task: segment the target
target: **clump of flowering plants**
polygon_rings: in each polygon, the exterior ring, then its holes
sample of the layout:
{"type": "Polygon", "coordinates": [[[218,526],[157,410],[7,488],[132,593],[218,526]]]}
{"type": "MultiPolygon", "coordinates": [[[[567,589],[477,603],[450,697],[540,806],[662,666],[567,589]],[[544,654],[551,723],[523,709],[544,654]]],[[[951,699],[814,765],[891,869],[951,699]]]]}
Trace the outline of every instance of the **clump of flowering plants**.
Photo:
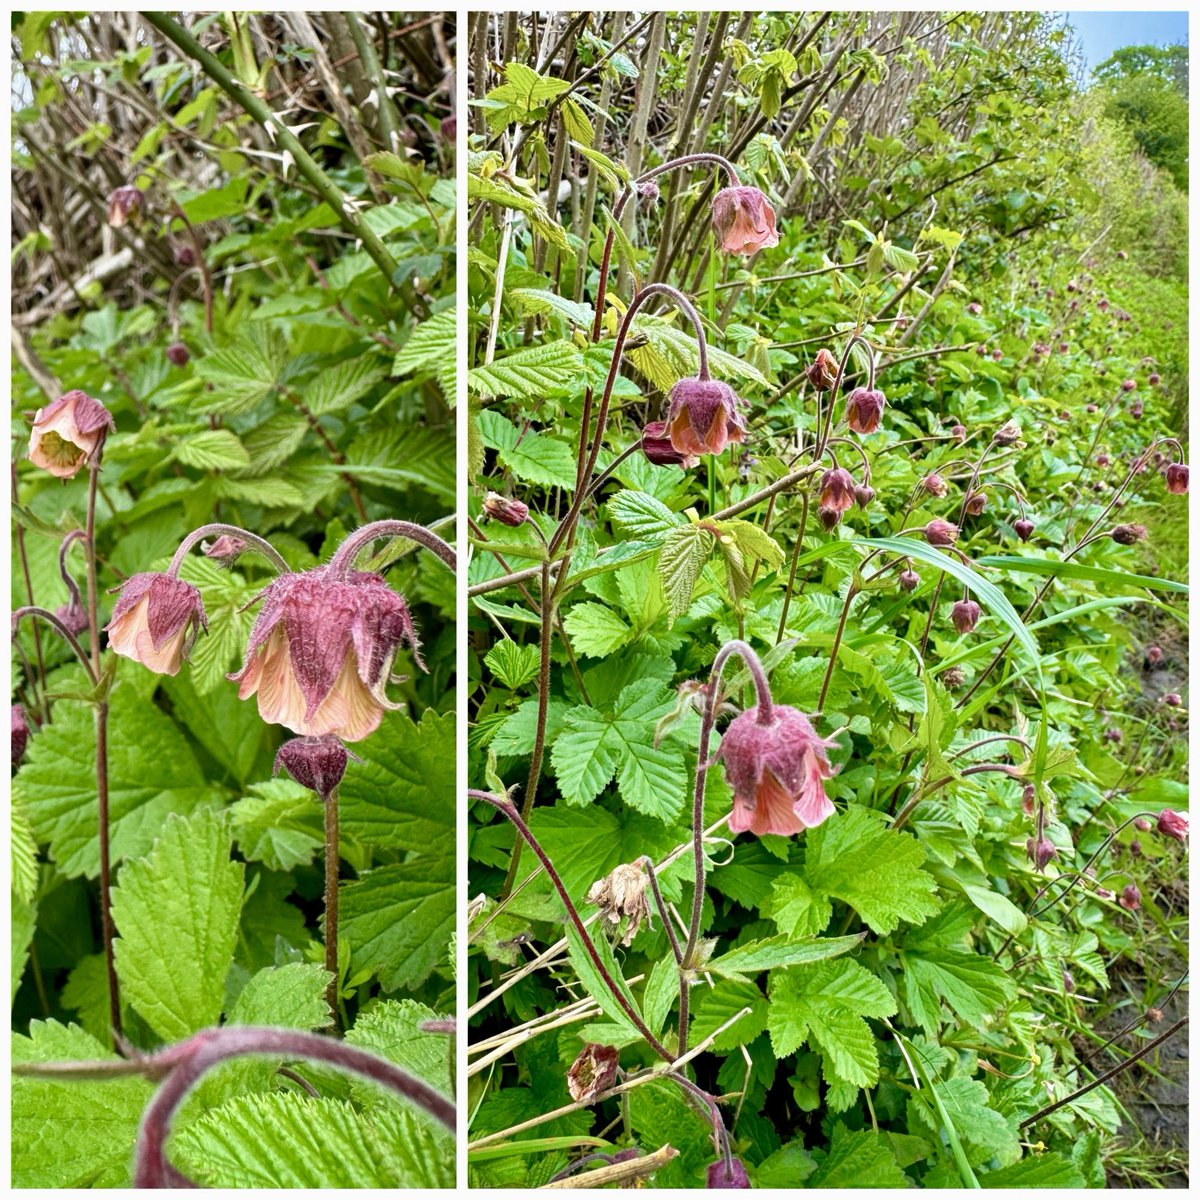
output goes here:
{"type": "MultiPolygon", "coordinates": [[[[1187,835],[1171,740],[1187,718],[1183,697],[1120,664],[1141,661],[1143,633],[1128,614],[1182,615],[1175,572],[1145,570],[1156,527],[1184,513],[1185,455],[1162,397],[1130,401],[1128,354],[1117,320],[1094,310],[1071,373],[1034,383],[1026,357],[1038,339],[1023,302],[959,297],[947,285],[983,275],[986,240],[949,190],[960,233],[877,198],[854,220],[805,228],[803,177],[773,151],[805,118],[779,119],[781,87],[809,88],[822,61],[789,62],[761,37],[738,45],[728,65],[757,95],[770,135],[698,139],[686,112],[724,120],[720,37],[651,15],[630,112],[599,131],[577,94],[613,115],[622,77],[577,46],[558,64],[514,62],[472,85],[480,100],[471,163],[475,337],[472,555],[468,574],[474,646],[470,780],[469,1161],[476,1186],[637,1182],[657,1187],[1076,1186],[1101,1181],[1121,1120],[1119,1087],[1136,1063],[1170,1045],[1182,1020],[1153,1017],[1179,980],[1172,898],[1187,835]],[[661,109],[646,98],[667,43],[693,66],[668,138],[646,137],[661,109]],[[1140,974],[1138,1010],[1113,1028],[1094,1019],[1119,964],[1140,974]]],[[[839,54],[825,17],[770,27],[839,54]]]]}
{"type": "Polygon", "coordinates": [[[454,672],[454,397],[444,353],[453,343],[453,185],[441,134],[454,29],[441,15],[409,34],[423,55],[419,72],[394,61],[390,31],[404,15],[234,14],[189,29],[172,14],[97,14],[17,19],[12,47],[31,102],[14,131],[16,225],[35,219],[14,278],[13,466],[13,1184],[23,1187],[441,1187],[453,1182],[454,672]],[[342,37],[357,39],[410,109],[350,102],[320,69],[342,37]],[[98,144],[62,135],[86,110],[110,132],[98,144]]]}

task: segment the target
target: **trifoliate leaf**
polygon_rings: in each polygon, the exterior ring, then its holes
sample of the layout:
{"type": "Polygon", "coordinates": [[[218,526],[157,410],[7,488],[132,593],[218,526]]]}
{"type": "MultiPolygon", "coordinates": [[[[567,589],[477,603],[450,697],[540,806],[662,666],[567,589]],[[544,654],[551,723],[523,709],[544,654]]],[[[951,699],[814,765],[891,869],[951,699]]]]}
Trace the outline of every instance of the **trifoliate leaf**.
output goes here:
{"type": "Polygon", "coordinates": [[[894,1154],[883,1135],[872,1130],[851,1131],[838,1121],[833,1127],[829,1150],[823,1161],[807,1181],[806,1187],[829,1189],[870,1188],[907,1188],[913,1185],[897,1164],[894,1154]]]}

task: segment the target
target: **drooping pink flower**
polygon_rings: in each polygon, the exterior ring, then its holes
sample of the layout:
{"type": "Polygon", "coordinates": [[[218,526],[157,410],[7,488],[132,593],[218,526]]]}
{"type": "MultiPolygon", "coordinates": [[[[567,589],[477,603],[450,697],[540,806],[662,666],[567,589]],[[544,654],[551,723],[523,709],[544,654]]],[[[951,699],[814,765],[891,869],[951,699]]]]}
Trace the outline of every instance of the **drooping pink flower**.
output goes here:
{"type": "Polygon", "coordinates": [[[906,567],[900,574],[898,578],[899,585],[904,592],[913,592],[920,585],[920,577],[918,573],[910,567],[906,567]]]}
{"type": "Polygon", "coordinates": [[[145,204],[145,193],[134,185],[124,185],[111,192],[108,198],[108,224],[113,227],[121,227],[131,220],[136,223],[141,218],[145,204]]]}
{"type": "Polygon", "coordinates": [[[965,510],[968,515],[975,516],[982,514],[986,507],[987,501],[986,493],[980,489],[971,493],[967,498],[965,504],[965,510]]]}
{"type": "Polygon", "coordinates": [[[1169,809],[1164,809],[1159,816],[1157,824],[1157,829],[1159,833],[1184,843],[1187,841],[1189,830],[1189,814],[1177,812],[1169,809]]]}
{"type": "Polygon", "coordinates": [[[114,429],[113,419],[104,405],[80,390],[72,390],[36,412],[31,433],[28,456],[35,465],[60,478],[72,478],[95,452],[103,437],[103,431],[114,429]]]}
{"type": "Polygon", "coordinates": [[[855,485],[853,477],[845,468],[835,467],[825,471],[821,477],[819,488],[819,503],[821,507],[830,509],[840,514],[848,510],[855,502],[855,485]]]}
{"type": "Polygon", "coordinates": [[[118,655],[137,661],[157,674],[176,675],[187,657],[201,627],[207,632],[207,621],[200,593],[196,587],[174,576],[159,571],[132,575],[122,587],[106,631],[109,645],[118,655]]]}
{"type": "Polygon", "coordinates": [[[677,382],[670,392],[666,428],[672,447],[681,454],[695,456],[722,453],[728,444],[744,442],[746,427],[739,410],[741,401],[729,385],[714,379],[685,378],[677,382]]]}
{"type": "Polygon", "coordinates": [[[699,460],[695,455],[681,453],[675,449],[667,432],[666,421],[647,422],[642,433],[641,448],[648,461],[657,466],[678,466],[686,470],[696,466],[699,460]]]}
{"type": "Polygon", "coordinates": [[[854,493],[856,504],[862,509],[867,509],[875,498],[876,494],[875,490],[867,483],[856,486],[854,493]]]}
{"type": "Polygon", "coordinates": [[[839,364],[834,355],[826,348],[822,348],[818,352],[814,360],[806,370],[806,377],[815,390],[822,391],[827,391],[833,388],[838,379],[839,364]]]}
{"type": "Polygon", "coordinates": [[[714,231],[725,252],[750,256],[762,249],[776,246],[779,240],[775,223],[775,213],[766,196],[757,188],[750,186],[735,186],[720,190],[713,199],[712,220],[714,231]]]}
{"type": "Polygon", "coordinates": [[[384,710],[392,706],[385,693],[395,655],[404,642],[410,646],[419,665],[418,643],[406,602],[376,574],[358,571],[335,577],[326,566],[279,577],[263,592],[263,605],[251,633],[244,664],[231,678],[238,683],[241,700],[255,695],[262,719],[310,737],[334,735],[349,743],[363,739],[379,726],[384,710]]]}
{"type": "Polygon", "coordinates": [[[975,628],[981,615],[981,609],[979,604],[973,600],[965,599],[954,602],[951,613],[951,621],[955,628],[961,635],[972,632],[975,628]]]}
{"type": "Polygon", "coordinates": [[[946,495],[948,490],[948,486],[946,482],[940,475],[935,472],[931,472],[921,480],[921,485],[924,491],[928,494],[937,497],[942,497],[946,495]]]}
{"type": "Polygon", "coordinates": [[[955,524],[940,518],[936,518],[927,523],[923,531],[927,541],[931,545],[939,547],[945,547],[953,545],[957,540],[959,530],[955,524]]]}
{"type": "Polygon", "coordinates": [[[1030,860],[1034,862],[1036,868],[1039,873],[1044,872],[1045,868],[1051,860],[1058,857],[1058,850],[1048,838],[1043,835],[1038,839],[1031,837],[1027,840],[1026,853],[1030,860]]]}
{"type": "Polygon", "coordinates": [[[1157,664],[1163,657],[1163,650],[1157,645],[1152,645],[1147,648],[1146,655],[1147,661],[1152,665],[1157,664]]]}
{"type": "Polygon", "coordinates": [[[1185,463],[1177,462],[1168,465],[1165,472],[1165,480],[1167,491],[1172,494],[1187,494],[1189,486],[1189,468],[1185,463]]]}
{"type": "Polygon", "coordinates": [[[185,366],[190,361],[190,353],[186,345],[181,342],[174,342],[166,348],[165,354],[168,359],[174,366],[179,367],[185,366]]]}
{"type": "Polygon", "coordinates": [[[1129,911],[1137,911],[1141,906],[1141,900],[1140,891],[1135,883],[1129,883],[1122,891],[1118,900],[1119,905],[1129,911]]]}
{"type": "Polygon", "coordinates": [[[856,433],[868,435],[878,430],[886,403],[885,395],[882,391],[860,387],[853,390],[847,398],[846,407],[846,415],[849,428],[856,433]]]}
{"type": "Polygon", "coordinates": [[[726,778],[735,796],[729,826],[732,832],[789,835],[819,825],[836,810],[824,791],[824,780],[833,773],[825,750],[829,744],[818,736],[806,716],[791,706],[773,705],[769,721],[761,721],[758,706],[740,713],[728,726],[716,756],[724,761],[726,778]]]}

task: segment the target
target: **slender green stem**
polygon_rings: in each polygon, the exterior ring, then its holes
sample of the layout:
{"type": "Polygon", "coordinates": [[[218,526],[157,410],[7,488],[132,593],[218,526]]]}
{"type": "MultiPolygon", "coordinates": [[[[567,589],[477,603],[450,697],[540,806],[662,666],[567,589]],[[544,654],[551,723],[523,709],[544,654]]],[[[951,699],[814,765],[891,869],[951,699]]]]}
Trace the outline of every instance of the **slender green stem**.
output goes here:
{"type": "Polygon", "coordinates": [[[340,976],[338,947],[340,858],[339,841],[339,804],[338,789],[334,788],[324,802],[325,850],[324,906],[325,912],[325,967],[332,977],[327,985],[326,997],[335,1026],[339,1024],[340,1012],[340,976]]]}

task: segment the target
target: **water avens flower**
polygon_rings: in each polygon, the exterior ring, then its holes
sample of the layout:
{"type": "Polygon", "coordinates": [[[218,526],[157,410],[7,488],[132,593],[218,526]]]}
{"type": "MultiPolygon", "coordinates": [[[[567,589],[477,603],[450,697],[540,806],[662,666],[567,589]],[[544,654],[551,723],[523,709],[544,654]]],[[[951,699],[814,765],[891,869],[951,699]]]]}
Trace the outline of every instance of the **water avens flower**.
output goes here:
{"type": "Polygon", "coordinates": [[[740,185],[721,189],[714,198],[712,208],[712,222],[715,235],[725,252],[750,256],[762,249],[776,246],[779,240],[775,222],[775,213],[766,196],[756,187],[740,185]]]}
{"type": "Polygon", "coordinates": [[[611,1046],[588,1042],[568,1070],[567,1079],[568,1092],[576,1102],[589,1103],[598,1095],[610,1088],[615,1080],[619,1057],[617,1049],[611,1046]]]}
{"type": "Polygon", "coordinates": [[[1157,823],[1157,832],[1186,844],[1189,830],[1189,814],[1177,812],[1169,809],[1165,809],[1160,813],[1157,823]]]}
{"type": "Polygon", "coordinates": [[[181,342],[174,342],[166,348],[165,354],[168,360],[176,367],[182,367],[186,365],[190,359],[190,354],[186,345],[181,342]]]}
{"type": "Polygon", "coordinates": [[[1162,699],[1164,704],[1170,707],[1179,707],[1182,703],[1181,694],[1172,692],[1164,694],[1162,699]]]}
{"type": "Polygon", "coordinates": [[[527,520],[529,511],[528,506],[519,500],[489,491],[486,495],[482,505],[483,513],[487,518],[512,527],[519,527],[527,520]]]}
{"type": "Polygon", "coordinates": [[[906,592],[913,592],[919,585],[920,581],[920,577],[918,573],[910,567],[908,567],[900,573],[898,579],[900,588],[906,592]]]}
{"type": "Polygon", "coordinates": [[[108,644],[117,654],[137,661],[157,674],[176,675],[189,654],[200,629],[208,630],[207,621],[200,593],[196,587],[168,573],[150,572],[132,575],[119,589],[120,593],[107,626],[108,644]]]}
{"type": "Polygon", "coordinates": [[[586,897],[587,902],[598,906],[604,918],[613,926],[619,925],[623,918],[630,918],[621,944],[630,945],[642,922],[649,918],[649,903],[646,894],[650,879],[640,864],[619,864],[610,874],[593,883],[586,897]]]}
{"type": "Polygon", "coordinates": [[[1118,901],[1120,906],[1130,912],[1137,911],[1141,906],[1141,898],[1140,891],[1135,883],[1130,883],[1121,891],[1118,901]]]}
{"type": "Polygon", "coordinates": [[[882,391],[860,387],[853,390],[847,398],[846,407],[846,415],[849,428],[856,433],[868,435],[878,430],[886,403],[885,395],[882,391]]]}
{"type": "Polygon", "coordinates": [[[323,801],[328,801],[341,782],[350,756],[341,741],[336,737],[327,735],[322,737],[302,737],[289,740],[280,747],[274,761],[273,774],[284,770],[299,784],[318,795],[323,801]]]}
{"type": "Polygon", "coordinates": [[[1027,840],[1026,853],[1030,860],[1034,862],[1037,871],[1042,874],[1051,860],[1058,857],[1058,850],[1044,834],[1036,839],[1032,837],[1027,840]]]}
{"type": "Polygon", "coordinates": [[[262,593],[263,606],[252,630],[242,669],[229,677],[239,684],[239,699],[255,696],[262,719],[288,728],[298,734],[316,737],[332,734],[352,743],[366,737],[379,726],[384,710],[393,707],[384,693],[395,656],[402,644],[408,644],[422,669],[415,632],[406,602],[378,575],[366,572],[334,574],[331,567],[322,567],[279,577],[262,593]]]}
{"type": "Polygon", "coordinates": [[[855,482],[849,471],[841,467],[834,467],[825,471],[821,477],[819,487],[819,503],[822,508],[827,508],[839,513],[847,511],[855,502],[855,482]]]}
{"type": "Polygon", "coordinates": [[[74,635],[78,635],[87,630],[89,626],[89,617],[86,609],[77,599],[73,598],[66,603],[56,608],[55,615],[66,628],[74,635]]]}
{"type": "Polygon", "coordinates": [[[986,493],[980,490],[971,493],[967,498],[965,504],[965,510],[968,515],[975,516],[981,515],[986,508],[987,500],[986,493]]]}
{"type": "Polygon", "coordinates": [[[866,510],[873,501],[876,495],[875,490],[868,484],[864,483],[855,487],[854,492],[855,501],[859,508],[866,510]]]}
{"type": "Polygon", "coordinates": [[[729,444],[743,443],[747,427],[739,411],[741,402],[730,385],[714,379],[686,378],[677,382],[670,392],[665,430],[675,451],[688,457],[722,453],[729,444]]]}
{"type": "Polygon", "coordinates": [[[143,214],[145,203],[145,193],[134,185],[124,185],[111,192],[107,202],[108,207],[107,216],[108,224],[114,228],[123,226],[130,221],[137,223],[143,214]]]}
{"type": "Polygon", "coordinates": [[[805,371],[806,377],[816,391],[827,391],[833,388],[837,381],[839,369],[838,359],[826,348],[822,348],[818,352],[814,360],[805,371]]]}
{"type": "Polygon", "coordinates": [[[993,441],[1000,446],[1007,446],[1015,444],[1021,438],[1021,428],[1015,421],[1009,421],[1002,425],[993,435],[993,441]]]}
{"type": "Polygon", "coordinates": [[[947,547],[953,545],[957,540],[959,532],[958,528],[955,524],[940,518],[936,518],[928,523],[923,529],[927,542],[931,545],[939,547],[947,547]]]}
{"type": "Polygon", "coordinates": [[[1176,462],[1168,465],[1164,474],[1167,491],[1172,494],[1187,494],[1189,486],[1189,469],[1187,465],[1181,462],[1176,462]]]}
{"type": "Polygon", "coordinates": [[[72,478],[93,456],[107,431],[114,428],[113,418],[104,405],[80,390],[72,390],[36,412],[29,442],[28,456],[35,465],[60,478],[72,478]]]}
{"type": "Polygon", "coordinates": [[[836,811],[825,793],[824,780],[833,774],[826,752],[829,743],[819,737],[807,717],[792,706],[773,705],[768,713],[759,704],[731,720],[715,757],[724,761],[726,778],[735,796],[729,824],[730,831],[788,835],[819,825],[836,811]]]}
{"type": "Polygon", "coordinates": [[[959,634],[966,634],[972,632],[975,628],[981,615],[981,609],[978,603],[969,599],[964,599],[955,602],[952,608],[951,615],[952,623],[959,634]]]}
{"type": "Polygon", "coordinates": [[[744,1165],[738,1158],[731,1158],[728,1163],[722,1158],[708,1166],[706,1170],[706,1188],[710,1190],[741,1189],[750,1189],[751,1185],[744,1165]]]}
{"type": "Polygon", "coordinates": [[[1014,529],[1018,536],[1022,542],[1027,542],[1032,534],[1035,527],[1033,522],[1027,518],[1021,516],[1014,524],[1014,529]]]}
{"type": "Polygon", "coordinates": [[[937,472],[931,472],[921,480],[921,485],[924,491],[929,495],[937,497],[944,497],[948,491],[948,484],[937,472]]]}
{"type": "Polygon", "coordinates": [[[230,568],[247,548],[248,544],[245,539],[231,534],[221,534],[211,542],[202,544],[202,551],[205,556],[219,566],[230,568]]]}
{"type": "Polygon", "coordinates": [[[1163,657],[1163,649],[1157,645],[1152,645],[1147,648],[1146,655],[1146,660],[1150,665],[1154,665],[1161,661],[1163,657]]]}
{"type": "Polygon", "coordinates": [[[699,461],[696,455],[682,453],[675,449],[667,432],[666,421],[654,421],[646,424],[643,430],[641,440],[641,448],[648,461],[657,466],[678,466],[684,469],[695,467],[699,461]]]}

